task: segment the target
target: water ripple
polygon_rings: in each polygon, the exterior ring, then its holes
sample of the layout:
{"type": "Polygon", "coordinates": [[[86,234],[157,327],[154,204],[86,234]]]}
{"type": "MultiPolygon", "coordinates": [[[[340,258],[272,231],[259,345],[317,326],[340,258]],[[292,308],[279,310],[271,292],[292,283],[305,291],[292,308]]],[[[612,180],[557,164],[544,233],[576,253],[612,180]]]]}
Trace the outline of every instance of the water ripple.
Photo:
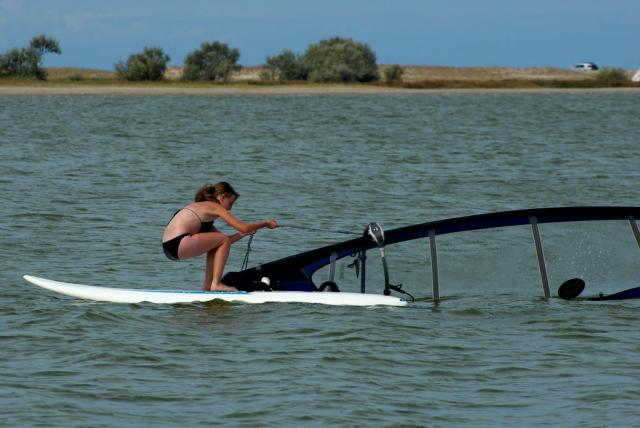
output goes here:
{"type": "MultiPolygon", "coordinates": [[[[95,285],[143,288],[198,288],[202,279],[203,260],[168,264],[159,246],[162,228],[174,210],[189,201],[200,183],[229,179],[242,195],[233,210],[243,219],[275,217],[284,223],[360,233],[371,220],[391,228],[418,222],[498,210],[557,205],[638,205],[638,94],[452,94],[363,96],[181,97],[9,97],[0,102],[0,185],[4,197],[0,281],[0,317],[2,426],[323,426],[575,426],[632,425],[640,416],[637,406],[638,303],[542,300],[530,230],[515,228],[438,237],[442,300],[436,307],[431,299],[428,245],[420,240],[386,250],[393,278],[420,299],[406,308],[342,308],[297,304],[233,305],[220,303],[177,305],[120,305],[84,302],[38,289],[20,280],[24,273],[95,285]]],[[[551,283],[557,284],[576,275],[585,278],[589,296],[637,286],[638,250],[626,224],[541,225],[551,283]]],[[[283,228],[277,231],[260,231],[253,243],[252,265],[341,240],[335,234],[283,228]]],[[[368,292],[381,292],[383,276],[378,255],[371,253],[367,267],[368,292]]],[[[343,291],[357,291],[360,283],[351,270],[338,265],[337,278],[343,291]]],[[[230,256],[229,269],[238,269],[246,248],[241,240],[230,256]]]]}

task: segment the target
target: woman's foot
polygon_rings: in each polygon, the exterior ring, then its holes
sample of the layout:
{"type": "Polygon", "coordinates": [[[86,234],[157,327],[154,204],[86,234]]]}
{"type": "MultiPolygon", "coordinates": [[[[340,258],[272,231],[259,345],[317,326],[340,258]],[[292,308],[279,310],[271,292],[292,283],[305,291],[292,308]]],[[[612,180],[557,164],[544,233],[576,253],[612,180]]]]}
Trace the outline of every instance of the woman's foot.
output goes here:
{"type": "Polygon", "coordinates": [[[210,288],[210,291],[238,291],[236,288],[228,286],[222,283],[217,283],[219,284],[212,284],[210,288]]]}

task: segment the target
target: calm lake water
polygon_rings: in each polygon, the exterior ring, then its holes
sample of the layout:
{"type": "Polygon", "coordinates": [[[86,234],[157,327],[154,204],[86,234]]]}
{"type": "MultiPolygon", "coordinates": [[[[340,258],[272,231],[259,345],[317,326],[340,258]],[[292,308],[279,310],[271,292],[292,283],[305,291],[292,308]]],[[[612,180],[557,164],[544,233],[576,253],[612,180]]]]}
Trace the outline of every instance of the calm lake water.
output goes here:
{"type": "MultiPolygon", "coordinates": [[[[199,289],[205,261],[169,262],[160,248],[162,229],[174,211],[190,201],[197,187],[206,182],[229,180],[242,195],[233,210],[243,220],[275,218],[284,225],[320,228],[321,232],[288,227],[258,233],[251,247],[250,266],[345,239],[334,230],[360,232],[373,220],[387,229],[444,218],[522,208],[581,205],[639,205],[640,151],[640,93],[438,93],[419,95],[333,95],[166,97],[78,96],[0,97],[1,266],[0,273],[0,426],[92,427],[265,426],[630,426],[640,421],[640,330],[638,326],[640,302],[569,302],[543,298],[530,228],[522,227],[447,235],[438,239],[442,303],[433,306],[427,242],[422,240],[387,247],[392,279],[420,298],[405,308],[357,308],[296,304],[232,305],[125,305],[85,302],[39,289],[21,280],[25,273],[71,282],[130,288],[199,289]]],[[[540,225],[552,290],[566,279],[578,276],[587,280],[586,296],[640,285],[640,252],[626,222],[591,223],[540,225]]],[[[370,251],[368,269],[368,292],[382,292],[383,278],[378,253],[370,251]]],[[[344,291],[357,291],[359,280],[345,262],[338,265],[337,281],[344,291]]],[[[227,270],[238,270],[246,252],[246,240],[233,248],[227,270]]]]}

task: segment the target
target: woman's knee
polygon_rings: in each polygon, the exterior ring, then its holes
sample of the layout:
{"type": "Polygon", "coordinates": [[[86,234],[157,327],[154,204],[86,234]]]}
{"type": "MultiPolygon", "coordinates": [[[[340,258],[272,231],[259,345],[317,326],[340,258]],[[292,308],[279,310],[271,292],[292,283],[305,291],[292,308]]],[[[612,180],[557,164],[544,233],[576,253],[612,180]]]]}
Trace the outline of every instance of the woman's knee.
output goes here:
{"type": "Polygon", "coordinates": [[[210,249],[210,252],[214,252],[221,248],[227,249],[230,248],[231,242],[230,238],[228,236],[224,235],[223,235],[214,247],[210,249]]]}

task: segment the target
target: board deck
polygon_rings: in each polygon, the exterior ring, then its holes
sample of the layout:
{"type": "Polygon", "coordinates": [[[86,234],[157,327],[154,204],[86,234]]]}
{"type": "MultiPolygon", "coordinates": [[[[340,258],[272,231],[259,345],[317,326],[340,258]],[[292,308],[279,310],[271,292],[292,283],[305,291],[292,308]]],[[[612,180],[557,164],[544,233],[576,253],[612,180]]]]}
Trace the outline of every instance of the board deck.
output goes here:
{"type": "Polygon", "coordinates": [[[308,303],[331,305],[350,306],[374,306],[378,305],[393,306],[405,306],[407,302],[395,296],[342,292],[315,292],[281,291],[263,292],[265,291],[247,292],[240,291],[234,292],[214,292],[179,290],[152,290],[115,288],[85,285],[62,282],[24,274],[23,278],[30,283],[61,294],[78,298],[97,301],[119,303],[140,303],[147,302],[151,303],[168,304],[202,302],[220,300],[231,302],[256,304],[271,302],[308,303]]]}

